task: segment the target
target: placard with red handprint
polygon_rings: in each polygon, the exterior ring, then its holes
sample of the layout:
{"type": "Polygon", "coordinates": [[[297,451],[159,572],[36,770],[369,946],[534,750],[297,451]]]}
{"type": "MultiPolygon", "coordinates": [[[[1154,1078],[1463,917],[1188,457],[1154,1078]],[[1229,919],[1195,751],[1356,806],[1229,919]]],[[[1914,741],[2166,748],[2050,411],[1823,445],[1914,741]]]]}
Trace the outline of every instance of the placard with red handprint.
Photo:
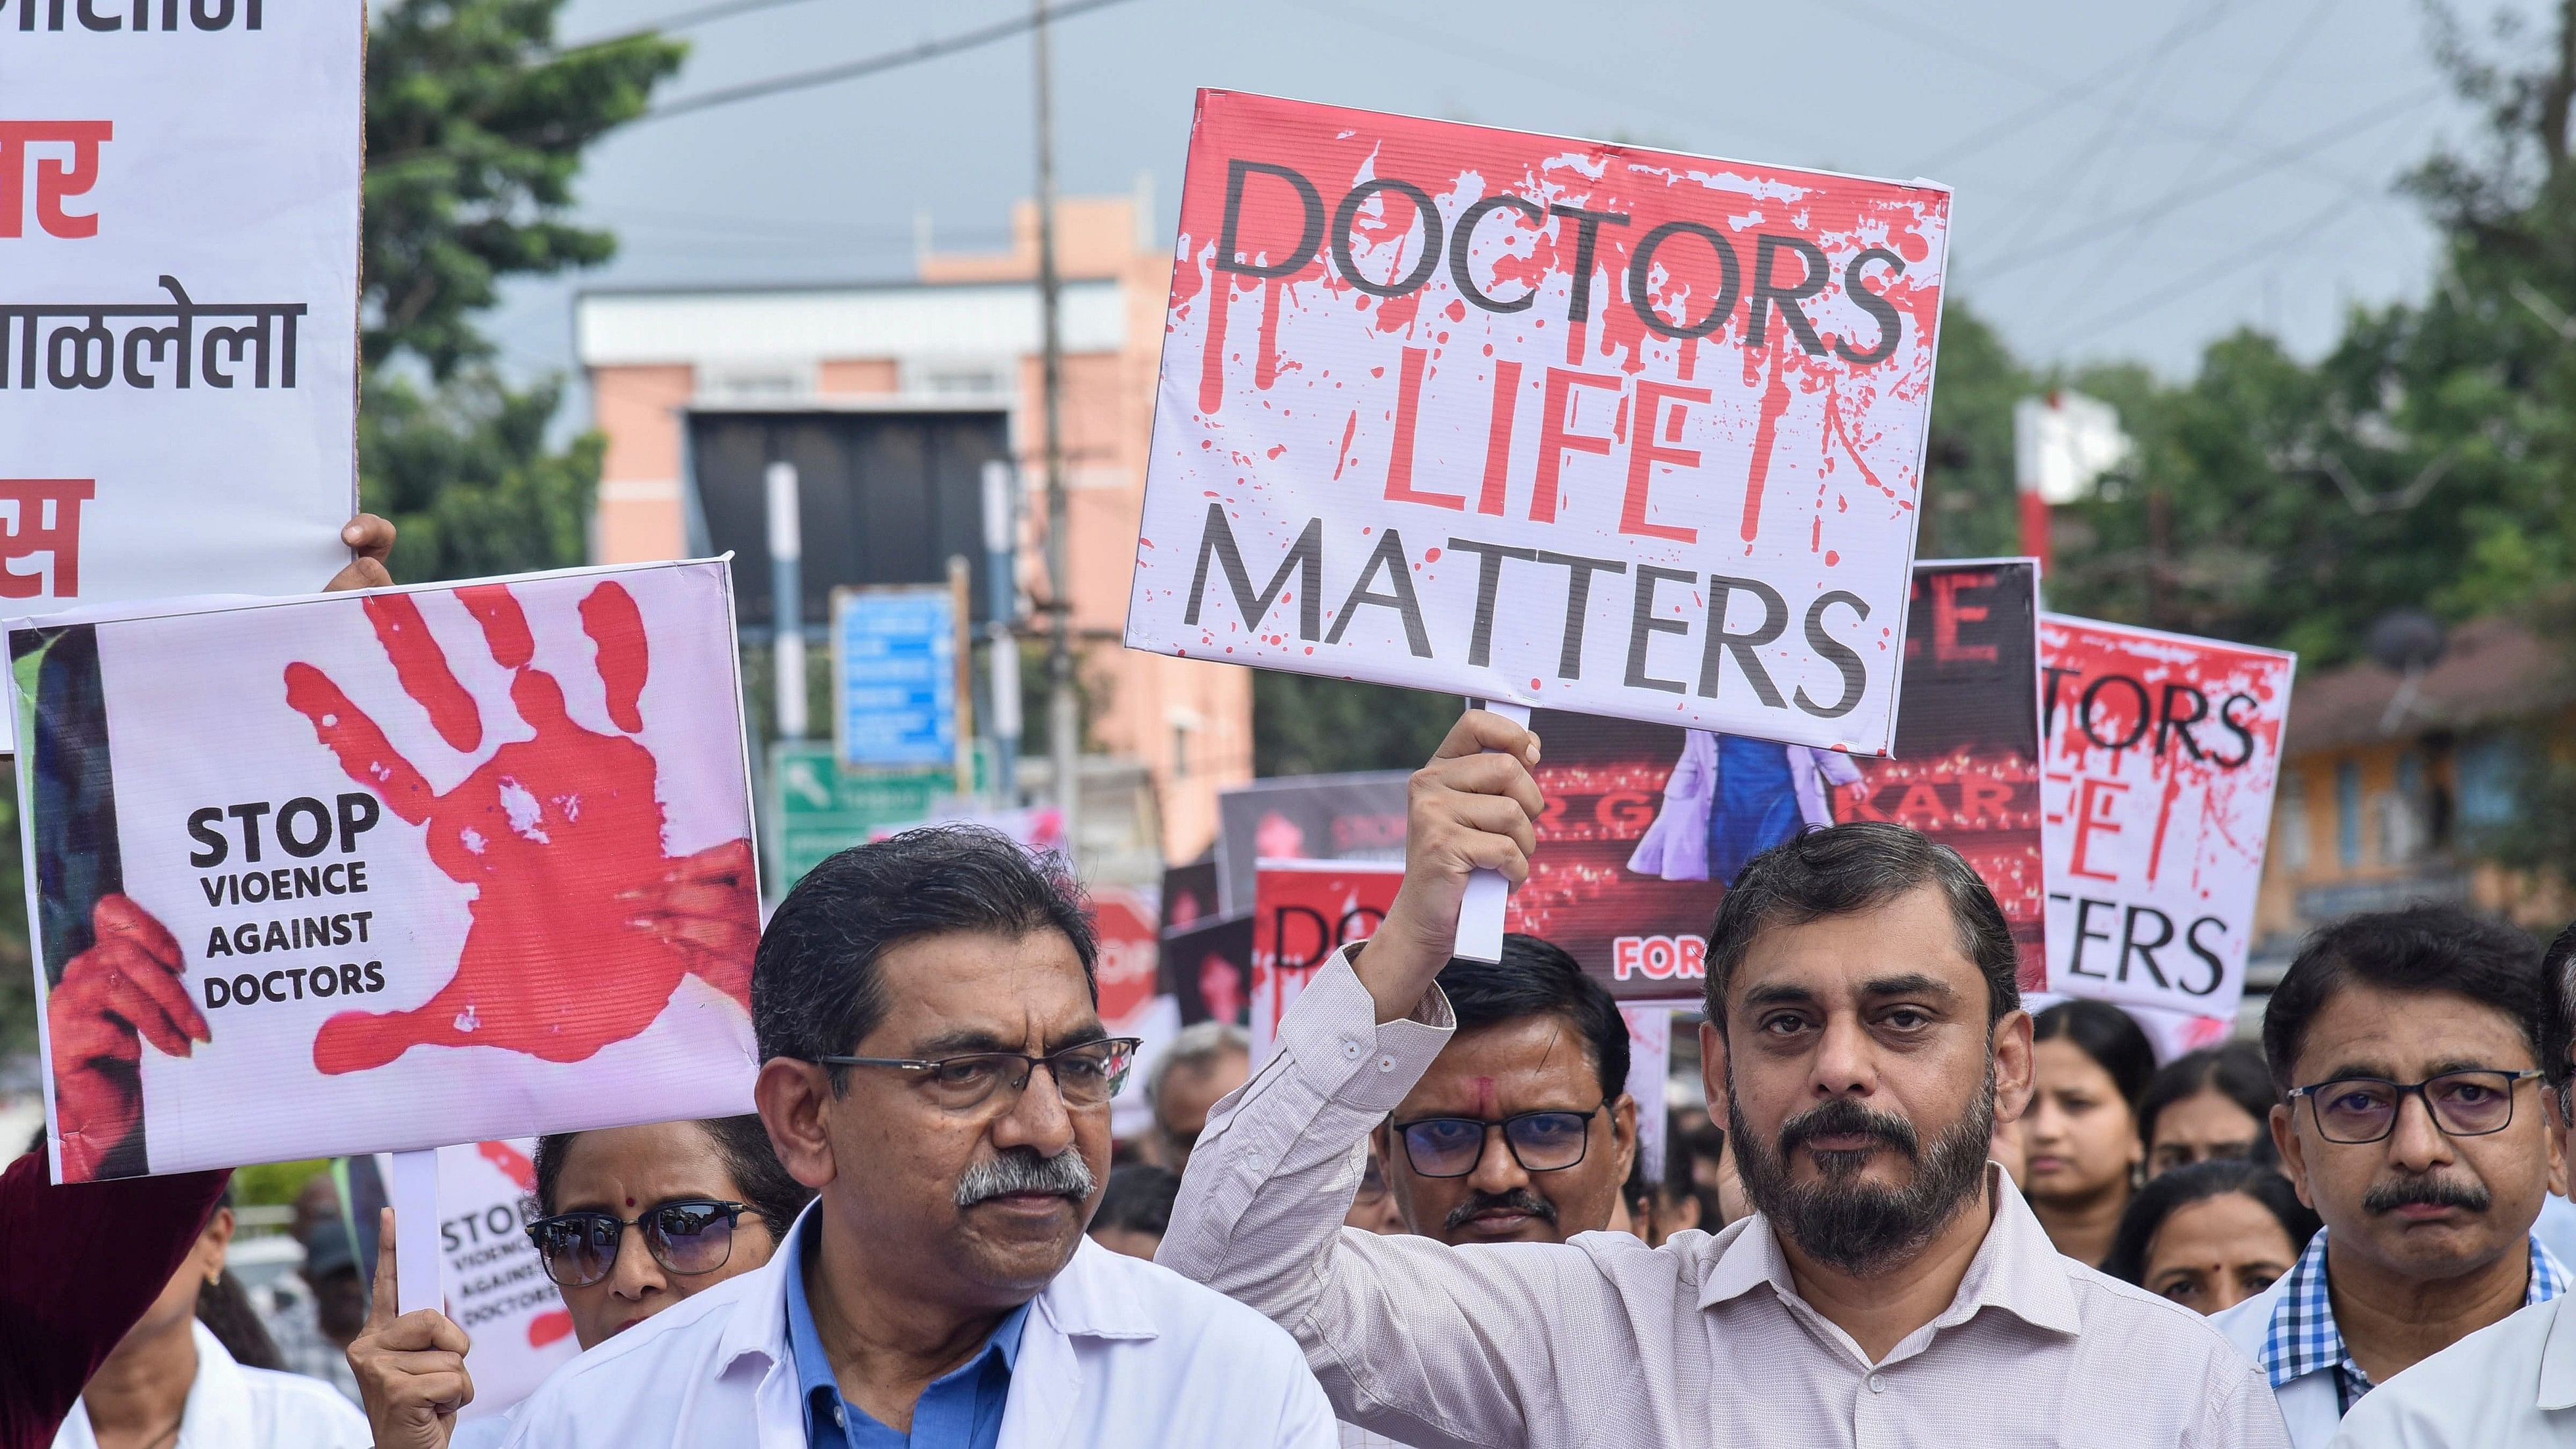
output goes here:
{"type": "Polygon", "coordinates": [[[720,562],[601,569],[177,613],[169,606],[10,627],[13,676],[35,728],[20,773],[48,1052],[50,1126],[68,1179],[410,1148],[747,1110],[754,1058],[747,1010],[758,901],[728,579],[720,562]]]}

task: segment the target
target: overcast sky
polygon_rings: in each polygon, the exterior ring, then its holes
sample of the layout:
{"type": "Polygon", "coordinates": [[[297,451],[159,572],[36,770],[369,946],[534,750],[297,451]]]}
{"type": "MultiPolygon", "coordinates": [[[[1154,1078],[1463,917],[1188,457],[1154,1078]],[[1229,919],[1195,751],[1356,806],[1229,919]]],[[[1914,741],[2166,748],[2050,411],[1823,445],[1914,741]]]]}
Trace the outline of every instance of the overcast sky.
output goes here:
{"type": "MultiPolygon", "coordinates": [[[[1057,26],[1059,172],[1065,193],[1126,192],[1151,175],[1160,235],[1171,234],[1194,88],[1210,86],[1891,177],[1928,176],[1956,187],[1951,292],[1995,323],[2018,353],[2037,363],[2134,356],[2174,378],[2190,374],[2205,343],[2243,324],[2275,330],[2305,355],[2329,343],[2348,305],[2420,294],[2430,266],[2430,232],[2392,182],[2445,138],[2471,137],[2477,121],[2440,83],[2418,0],[1941,0],[1770,0],[1762,5],[1682,0],[1127,0],[1057,26]]],[[[1033,173],[1030,43],[1026,35],[856,81],[636,125],[598,146],[580,186],[584,217],[621,235],[619,260],[576,279],[516,286],[491,324],[515,373],[570,367],[570,296],[581,286],[885,279],[910,274],[917,217],[927,214],[942,248],[997,248],[1033,173]]],[[[1026,12],[1017,0],[799,0],[685,29],[695,49],[664,100],[905,47],[1026,12]]],[[[575,41],[706,8],[712,0],[572,0],[561,35],[575,41]]],[[[2462,0],[2481,32],[2500,5],[2530,11],[2536,0],[2462,0]]]]}

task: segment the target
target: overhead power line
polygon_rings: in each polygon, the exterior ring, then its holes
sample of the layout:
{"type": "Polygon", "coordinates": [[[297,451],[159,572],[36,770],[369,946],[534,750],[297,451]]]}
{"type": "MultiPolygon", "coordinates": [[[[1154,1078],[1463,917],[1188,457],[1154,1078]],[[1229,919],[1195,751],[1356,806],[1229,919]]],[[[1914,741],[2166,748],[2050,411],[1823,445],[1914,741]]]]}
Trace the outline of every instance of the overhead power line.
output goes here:
{"type": "Polygon", "coordinates": [[[639,26],[565,46],[565,50],[587,49],[645,36],[682,30],[744,14],[805,2],[805,0],[721,0],[714,3],[679,12],[639,26]]]}
{"type": "MultiPolygon", "coordinates": [[[[686,96],[647,109],[636,121],[661,120],[780,94],[845,81],[984,46],[1029,31],[1039,22],[1035,15],[1022,15],[990,25],[850,62],[686,96]]],[[[1059,21],[1126,2],[1122,0],[1072,0],[1059,6],[1049,6],[1048,21],[1059,21]]]]}

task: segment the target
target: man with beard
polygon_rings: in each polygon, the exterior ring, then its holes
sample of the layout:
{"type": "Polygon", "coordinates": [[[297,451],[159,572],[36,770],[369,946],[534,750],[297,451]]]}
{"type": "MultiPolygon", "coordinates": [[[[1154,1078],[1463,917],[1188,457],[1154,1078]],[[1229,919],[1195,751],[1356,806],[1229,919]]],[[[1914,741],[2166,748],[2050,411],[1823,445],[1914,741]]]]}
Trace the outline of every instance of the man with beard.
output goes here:
{"type": "MultiPolygon", "coordinates": [[[[1255,1314],[1148,1262],[1116,1254],[1083,1236],[1109,1166],[1111,1104],[1138,1043],[1108,1036],[1097,1013],[1094,932],[1071,878],[989,829],[922,828],[837,854],[805,876],[768,921],[752,969],[753,1024],[762,1060],[753,1095],[781,1163],[818,1198],[790,1225],[771,1263],[696,1294],[587,1352],[528,1400],[509,1443],[547,1449],[758,1444],[763,1449],[1020,1449],[1175,1444],[1325,1448],[1337,1440],[1329,1408],[1289,1338],[1255,1314]]],[[[630,1246],[684,1273],[735,1204],[714,1204],[684,1242],[659,1222],[630,1246]]]]}
{"type": "Polygon", "coordinates": [[[2090,1449],[2285,1445],[2279,1414],[2255,1369],[2194,1314],[2057,1255],[2007,1178],[1984,1159],[1996,1119],[2016,1117],[2032,1093],[2031,1020],[2019,1009],[2013,941],[1991,893],[1957,854],[1899,826],[1851,824],[1799,836],[1756,857],[1725,896],[1708,942],[1704,1074],[1712,1115],[1728,1120],[1756,1212],[1713,1236],[1687,1231],[1658,1249],[1621,1234],[1585,1234],[1570,1242],[1456,1246],[1340,1230],[1368,1131],[1403,1099],[1449,1039],[1454,1015],[1434,980],[1449,953],[1470,871],[1486,867],[1522,883],[1535,845],[1537,739],[1499,716],[1470,711],[1411,784],[1405,884],[1374,937],[1322,968],[1282,1020],[1278,1052],[1213,1118],[1186,1180],[1159,1260],[1250,1303],[1296,1334],[1342,1417],[1415,1446],[2083,1444],[2090,1449]]]}
{"type": "Polygon", "coordinates": [[[2538,947],[2515,928],[2441,905],[2356,917],[2319,931],[2303,948],[2266,1006],[2263,1049],[2282,1101],[2268,1123],[2288,1177],[2325,1223],[2287,1276],[2212,1321],[2263,1365],[2298,1449],[2321,1449],[2372,1387],[2476,1331],[2564,1292],[2565,1271],[2530,1232],[2547,1191],[2564,1181],[2560,1150],[2543,1108],[2543,975],[2538,947]]]}

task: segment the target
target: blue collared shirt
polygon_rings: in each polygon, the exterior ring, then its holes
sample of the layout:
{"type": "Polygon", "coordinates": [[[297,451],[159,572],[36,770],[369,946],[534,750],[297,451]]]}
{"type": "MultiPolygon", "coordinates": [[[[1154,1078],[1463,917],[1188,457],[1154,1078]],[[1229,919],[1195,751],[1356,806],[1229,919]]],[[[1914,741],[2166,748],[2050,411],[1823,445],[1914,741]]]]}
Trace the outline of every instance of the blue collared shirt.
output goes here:
{"type": "Polygon", "coordinates": [[[819,1214],[813,1214],[802,1231],[790,1237],[784,1269],[789,1342],[799,1384],[807,1445],[818,1449],[996,1449],[1028,1308],[1026,1303],[1004,1318],[974,1357],[930,1384],[916,1402],[910,1434],[895,1431],[843,1399],[805,1292],[802,1258],[820,1225],[819,1214]]]}
{"type": "MultiPolygon", "coordinates": [[[[2339,1403],[2346,1412],[2375,1386],[2350,1356],[2332,1314],[2326,1263],[2328,1230],[2320,1229],[2298,1260],[2274,1309],[2259,1359],[2274,1389],[2314,1372],[2334,1372],[2339,1403]]],[[[2530,1265],[2525,1306],[2554,1300],[2569,1291],[2566,1271],[2534,1235],[2528,1245],[2530,1265]]]]}

